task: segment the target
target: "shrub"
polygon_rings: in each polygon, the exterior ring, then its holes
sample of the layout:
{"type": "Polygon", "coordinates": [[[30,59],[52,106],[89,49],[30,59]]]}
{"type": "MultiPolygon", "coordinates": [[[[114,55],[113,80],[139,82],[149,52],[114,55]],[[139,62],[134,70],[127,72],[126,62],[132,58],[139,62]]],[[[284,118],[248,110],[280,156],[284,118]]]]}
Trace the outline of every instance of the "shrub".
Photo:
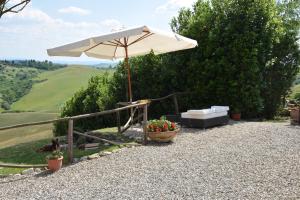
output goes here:
{"type": "Polygon", "coordinates": [[[3,101],[1,105],[1,107],[5,110],[10,110],[10,104],[8,102],[4,101],[3,101]]]}
{"type": "Polygon", "coordinates": [[[294,99],[299,102],[300,102],[300,93],[297,93],[294,95],[294,99]]]}
{"type": "MultiPolygon", "coordinates": [[[[115,105],[113,101],[111,101],[110,96],[108,92],[108,83],[109,85],[108,73],[103,75],[95,76],[90,79],[88,85],[87,89],[82,89],[75,93],[73,97],[65,103],[62,109],[61,113],[61,117],[73,116],[82,114],[89,113],[97,112],[113,108],[114,104],[115,105]]],[[[78,120],[74,123],[75,127],[84,130],[92,130],[100,128],[103,128],[108,126],[115,125],[115,118],[111,115],[107,115],[103,116],[83,119],[78,120]]],[[[66,135],[67,131],[67,122],[59,122],[54,124],[54,132],[56,136],[66,135]]]]}

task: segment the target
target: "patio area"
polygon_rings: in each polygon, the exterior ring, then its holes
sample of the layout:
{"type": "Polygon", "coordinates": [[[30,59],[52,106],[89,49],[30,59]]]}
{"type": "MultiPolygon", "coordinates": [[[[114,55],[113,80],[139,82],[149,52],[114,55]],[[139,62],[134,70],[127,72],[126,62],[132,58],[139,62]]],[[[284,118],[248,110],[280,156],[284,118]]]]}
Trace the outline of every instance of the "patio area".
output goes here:
{"type": "Polygon", "coordinates": [[[81,162],[64,168],[54,174],[39,174],[27,177],[21,176],[0,179],[0,199],[296,199],[300,198],[300,126],[290,126],[288,122],[281,123],[265,122],[242,122],[236,123],[232,122],[228,125],[204,130],[194,129],[182,129],[174,143],[168,144],[151,144],[139,147],[123,149],[119,152],[93,160],[81,162]]]}

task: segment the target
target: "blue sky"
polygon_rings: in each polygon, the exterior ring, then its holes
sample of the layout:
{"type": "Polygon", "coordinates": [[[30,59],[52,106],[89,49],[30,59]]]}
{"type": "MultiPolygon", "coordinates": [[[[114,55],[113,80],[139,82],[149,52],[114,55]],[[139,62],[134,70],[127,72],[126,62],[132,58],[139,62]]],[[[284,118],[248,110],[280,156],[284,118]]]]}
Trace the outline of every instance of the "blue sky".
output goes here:
{"type": "MultiPolygon", "coordinates": [[[[0,20],[0,58],[12,59],[31,59],[59,61],[63,60],[86,61],[95,59],[84,57],[79,58],[53,57],[48,57],[46,53],[46,49],[72,42],[89,37],[107,33],[114,29],[119,29],[122,27],[131,27],[135,26],[146,25],[163,30],[170,31],[169,23],[172,17],[177,15],[178,11],[181,7],[190,7],[195,0],[127,0],[111,0],[107,1],[93,0],[33,0],[21,13],[4,15],[0,20]]],[[[12,0],[11,1],[17,2],[20,0],[12,0]]]]}

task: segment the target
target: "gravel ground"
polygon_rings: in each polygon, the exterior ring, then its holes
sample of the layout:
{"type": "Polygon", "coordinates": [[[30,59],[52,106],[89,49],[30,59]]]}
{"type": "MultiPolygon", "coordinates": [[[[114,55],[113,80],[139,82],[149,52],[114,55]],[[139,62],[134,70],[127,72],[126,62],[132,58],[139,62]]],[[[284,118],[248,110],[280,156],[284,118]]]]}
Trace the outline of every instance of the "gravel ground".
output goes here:
{"type": "Polygon", "coordinates": [[[93,160],[81,162],[65,168],[54,174],[41,174],[36,176],[4,178],[0,179],[0,199],[273,199],[300,199],[300,127],[293,127],[285,123],[255,122],[243,122],[205,130],[183,129],[174,143],[162,145],[151,144],[147,146],[126,149],[114,154],[93,160]]]}

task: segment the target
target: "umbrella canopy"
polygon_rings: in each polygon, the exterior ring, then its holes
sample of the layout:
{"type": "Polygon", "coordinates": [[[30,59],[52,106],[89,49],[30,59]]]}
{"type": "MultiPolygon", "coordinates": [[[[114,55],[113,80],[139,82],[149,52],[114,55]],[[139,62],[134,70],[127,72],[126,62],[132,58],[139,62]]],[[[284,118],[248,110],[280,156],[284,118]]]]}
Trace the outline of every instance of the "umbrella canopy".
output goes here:
{"type": "Polygon", "coordinates": [[[155,54],[159,54],[197,47],[197,41],[187,38],[172,32],[165,32],[150,28],[147,26],[142,26],[136,28],[126,29],[119,31],[95,37],[93,37],[83,40],[47,50],[48,56],[60,56],[79,57],[83,54],[88,55],[86,56],[102,59],[112,59],[125,58],[125,62],[128,72],[128,85],[130,101],[132,103],[132,98],[130,74],[130,67],[128,63],[128,57],[143,55],[150,53],[152,49],[155,54]]]}

